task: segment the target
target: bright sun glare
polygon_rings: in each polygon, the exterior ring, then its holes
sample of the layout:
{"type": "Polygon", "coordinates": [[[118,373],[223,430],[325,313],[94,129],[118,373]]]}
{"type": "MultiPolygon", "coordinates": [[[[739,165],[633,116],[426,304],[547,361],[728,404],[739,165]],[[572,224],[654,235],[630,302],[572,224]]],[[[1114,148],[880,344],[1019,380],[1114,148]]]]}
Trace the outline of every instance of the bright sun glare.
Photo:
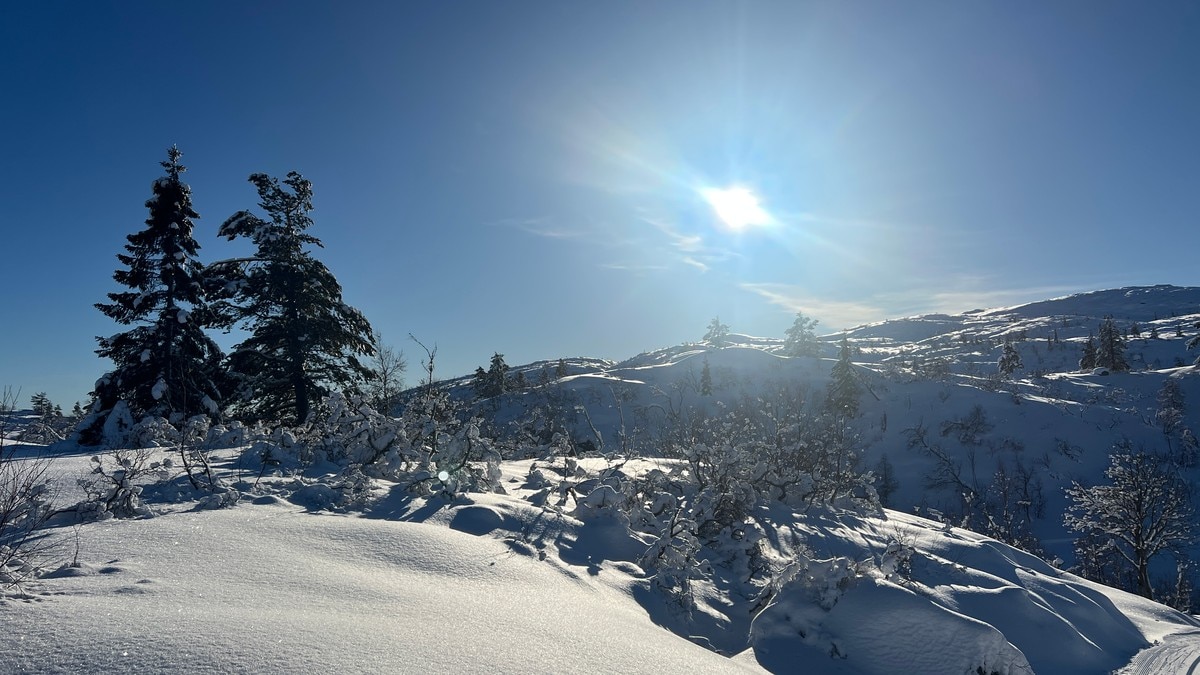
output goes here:
{"type": "Polygon", "coordinates": [[[714,210],[719,218],[731,229],[735,231],[740,231],[750,226],[759,226],[768,224],[771,220],[770,216],[760,205],[758,199],[749,189],[742,187],[731,187],[724,189],[705,189],[701,193],[714,210]]]}

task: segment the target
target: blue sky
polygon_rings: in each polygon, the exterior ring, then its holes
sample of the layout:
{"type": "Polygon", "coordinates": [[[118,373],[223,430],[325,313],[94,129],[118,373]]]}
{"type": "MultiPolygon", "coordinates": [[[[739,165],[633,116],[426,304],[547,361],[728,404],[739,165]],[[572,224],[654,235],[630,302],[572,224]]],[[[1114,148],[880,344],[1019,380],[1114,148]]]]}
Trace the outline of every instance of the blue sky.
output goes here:
{"type": "Polygon", "coordinates": [[[1200,245],[1200,5],[1184,2],[1086,2],[604,2],[274,2],[24,2],[0,7],[0,212],[4,289],[0,296],[0,386],[46,392],[65,407],[82,398],[107,365],[94,355],[95,337],[119,330],[91,305],[106,298],[125,235],[142,228],[150,186],[171,143],[185,151],[205,262],[241,252],[214,233],[233,212],[257,206],[248,174],[299,171],[315,183],[315,233],[327,246],[319,255],[343,284],[345,297],[417,365],[408,332],[438,347],[440,377],[464,375],[499,350],[510,363],[577,355],[618,358],[700,337],[714,314],[740,332],[781,337],[797,309],[820,319],[824,332],[894,316],[1002,305],[1099,288],[1152,283],[1196,284],[1194,256],[1200,245]],[[717,220],[700,191],[734,185],[751,189],[773,221],[735,232],[717,220]]]}

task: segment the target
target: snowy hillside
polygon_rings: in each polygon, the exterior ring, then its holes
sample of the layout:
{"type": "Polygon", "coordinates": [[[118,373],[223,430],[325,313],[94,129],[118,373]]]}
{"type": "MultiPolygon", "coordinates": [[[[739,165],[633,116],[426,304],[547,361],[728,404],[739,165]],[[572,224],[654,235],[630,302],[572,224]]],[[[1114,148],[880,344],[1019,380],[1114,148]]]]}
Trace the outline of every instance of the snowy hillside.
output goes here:
{"type": "MultiPolygon", "coordinates": [[[[786,356],[784,340],[737,335],[650,351],[622,362],[567,357],[510,368],[508,392],[484,397],[468,377],[409,392],[401,416],[387,417],[337,395],[325,403],[318,420],[301,428],[217,427],[183,431],[153,420],[129,432],[154,449],[95,451],[64,442],[45,447],[16,436],[28,415],[9,420],[2,471],[42,465],[56,479],[53,500],[38,491],[37,507],[54,514],[33,541],[58,547],[0,569],[23,580],[1,592],[0,672],[752,672],[990,674],[1186,673],[1200,662],[1200,621],[1161,604],[1071,575],[1076,557],[1076,533],[1064,526],[1068,486],[1103,484],[1114,447],[1164,454],[1187,483],[1196,485],[1200,388],[1186,343],[1200,332],[1200,289],[1162,286],[1097,292],[1009,308],[896,319],[847,331],[847,363],[860,389],[854,414],[838,419],[826,403],[843,335],[822,337],[815,356],[786,356]],[[1083,345],[1108,315],[1126,332],[1129,372],[1077,369],[1083,345]],[[996,366],[1006,349],[1017,351],[1022,365],[1003,378],[996,366]],[[1179,385],[1172,416],[1162,415],[1165,384],[1179,385]],[[194,483],[178,467],[192,461],[194,483]]],[[[1150,574],[1160,598],[1197,580],[1186,549],[1154,559],[1150,574]]]]}
{"type": "MultiPolygon", "coordinates": [[[[1121,442],[1153,452],[1181,446],[1179,438],[1166,436],[1156,417],[1159,393],[1168,379],[1178,384],[1184,400],[1182,428],[1200,429],[1200,387],[1186,343],[1200,333],[1200,288],[1158,286],[1099,291],[1008,308],[905,318],[858,327],[847,332],[860,378],[867,389],[856,424],[864,469],[874,469],[886,454],[899,482],[886,504],[902,511],[933,509],[958,515],[962,505],[952,485],[930,488],[931,476],[941,468],[930,450],[913,441],[922,429],[926,444],[952,458],[963,480],[986,491],[997,471],[1028,473],[1044,512],[1032,521],[1032,530],[1049,558],[1058,557],[1070,565],[1074,554],[1060,515],[1067,504],[1062,490],[1074,481],[1091,485],[1101,481],[1114,444],[1121,442]],[[1083,344],[1109,314],[1125,329],[1136,325],[1140,334],[1126,339],[1130,372],[1106,374],[1080,373],[1078,366],[1083,344]],[[1024,365],[1007,381],[996,374],[1004,340],[1011,340],[1024,365]],[[973,419],[978,427],[964,434],[964,425],[973,419]]],[[[686,414],[713,415],[741,404],[772,405],[797,397],[812,405],[823,395],[841,334],[823,337],[822,357],[782,357],[782,340],[733,335],[723,348],[700,343],[656,350],[619,363],[574,362],[571,376],[478,406],[503,429],[557,395],[571,402],[566,414],[577,439],[591,440],[594,426],[610,451],[624,444],[653,455],[658,428],[686,414]],[[700,378],[706,361],[712,377],[712,395],[700,395],[700,378]],[[591,424],[573,411],[585,409],[591,424]]],[[[466,380],[459,382],[462,395],[470,398],[466,380]]],[[[528,368],[527,375],[534,382],[539,368],[528,368]]]]}

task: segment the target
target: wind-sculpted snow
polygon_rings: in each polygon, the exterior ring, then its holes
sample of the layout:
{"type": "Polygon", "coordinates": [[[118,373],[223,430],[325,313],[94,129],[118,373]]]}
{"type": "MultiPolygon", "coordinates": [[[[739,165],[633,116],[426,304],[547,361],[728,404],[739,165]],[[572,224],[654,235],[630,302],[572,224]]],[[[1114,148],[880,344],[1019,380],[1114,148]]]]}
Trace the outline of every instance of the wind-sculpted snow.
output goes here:
{"type": "Polygon", "coordinates": [[[735,663],[654,626],[627,593],[576,578],[531,557],[519,555],[497,538],[475,536],[436,524],[315,515],[285,506],[250,505],[222,511],[177,514],[139,521],[113,521],[91,526],[82,535],[82,559],[96,562],[30,585],[28,602],[10,600],[0,606],[2,671],[26,673],[328,672],[429,673],[754,672],[753,665],[735,663]]]}
{"type": "Polygon", "coordinates": [[[866,578],[852,589],[814,626],[803,611],[812,605],[804,593],[796,597],[786,596],[763,613],[756,622],[755,656],[760,664],[774,672],[788,672],[793,664],[822,658],[843,661],[848,672],[883,675],[897,672],[954,675],[981,671],[1003,675],[1024,675],[1033,672],[1023,654],[993,627],[929,601],[908,589],[883,580],[866,578]]]}
{"type": "Polygon", "coordinates": [[[842,662],[846,672],[951,674],[981,672],[1071,674],[1106,673],[1127,663],[1136,652],[1170,632],[1185,630],[1197,621],[1148,600],[1091,583],[1061,571],[1028,554],[973,533],[890,511],[887,520],[830,515],[797,520],[814,559],[881,560],[889,542],[901,542],[914,549],[908,573],[888,574],[872,570],[843,583],[826,610],[813,603],[814,588],[836,587],[840,577],[824,568],[793,580],[754,622],[754,648],[759,664],[781,673],[801,655],[824,654],[842,662]]]}
{"type": "MultiPolygon", "coordinates": [[[[1098,674],[1121,666],[1150,642],[1196,626],[1196,621],[1149,601],[1079,580],[1017,550],[975,534],[893,511],[877,518],[817,507],[801,513],[779,504],[758,515],[770,529],[765,540],[786,567],[769,604],[756,615],[755,601],[719,584],[697,583],[695,608],[689,613],[660,593],[642,562],[649,540],[629,526],[608,483],[587,478],[608,463],[590,459],[579,466],[581,478],[557,507],[529,461],[504,464],[505,494],[474,494],[451,500],[413,498],[403,485],[379,481],[361,511],[329,513],[297,491],[304,508],[270,495],[296,486],[288,479],[263,483],[236,506],[211,512],[158,505],[158,518],[92,522],[79,529],[79,561],[9,593],[0,605],[0,651],[10,672],[573,672],[671,673],[793,671],[803,662],[806,673],[1005,673],[1098,674]]],[[[636,461],[623,464],[629,476],[671,463],[636,461]]],[[[55,470],[69,474],[87,459],[60,456],[55,470]]]]}

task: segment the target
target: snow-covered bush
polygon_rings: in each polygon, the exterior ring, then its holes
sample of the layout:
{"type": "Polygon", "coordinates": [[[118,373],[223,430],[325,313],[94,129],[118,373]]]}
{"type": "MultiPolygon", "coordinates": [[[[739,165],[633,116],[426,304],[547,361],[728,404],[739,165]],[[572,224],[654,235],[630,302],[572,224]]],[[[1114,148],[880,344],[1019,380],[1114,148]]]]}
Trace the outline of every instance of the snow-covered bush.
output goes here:
{"type": "Polygon", "coordinates": [[[47,445],[64,440],[64,425],[61,417],[56,419],[48,419],[44,418],[33,421],[23,427],[16,436],[21,442],[43,445],[47,445]]]}
{"type": "Polygon", "coordinates": [[[179,430],[166,419],[162,417],[148,416],[134,423],[127,434],[127,445],[140,448],[167,447],[176,445],[181,439],[179,430]]]}
{"type": "Polygon", "coordinates": [[[207,448],[227,448],[243,446],[248,444],[251,437],[255,435],[256,430],[247,427],[240,421],[234,420],[226,424],[214,424],[208,428],[203,444],[207,448]]]}
{"type": "MultiPolygon", "coordinates": [[[[694,587],[695,582],[734,584],[751,596],[764,592],[779,565],[764,546],[769,524],[761,521],[772,509],[834,506],[876,516],[882,513],[869,476],[854,471],[856,464],[845,452],[847,435],[840,438],[826,422],[830,418],[805,414],[795,400],[777,399],[774,405],[759,400],[746,402],[718,419],[691,415],[687,430],[670,431],[664,452],[672,463],[635,477],[626,475],[617,463],[593,480],[576,481],[571,490],[577,494],[574,516],[586,520],[604,512],[611,513],[649,544],[638,562],[650,575],[655,586],[687,610],[695,608],[694,587]]],[[[543,472],[530,481],[550,482],[543,472]]]]}
{"type": "Polygon", "coordinates": [[[159,461],[152,459],[155,452],[145,448],[131,450],[118,450],[109,454],[92,456],[91,460],[93,467],[90,474],[77,482],[88,497],[73,508],[82,520],[105,520],[111,518],[153,517],[153,511],[140,500],[145,481],[167,481],[174,463],[169,458],[159,461]]]}
{"type": "MultiPolygon", "coordinates": [[[[39,559],[49,554],[49,539],[35,536],[37,528],[45,523],[52,513],[53,484],[49,478],[50,458],[40,453],[29,456],[19,454],[18,445],[3,443],[8,436],[9,417],[0,414],[0,589],[18,583],[36,573],[39,559]]],[[[0,412],[12,409],[14,398],[9,392],[0,393],[0,412]]]]}
{"type": "Polygon", "coordinates": [[[903,539],[897,538],[889,542],[887,547],[881,555],[877,564],[879,572],[886,580],[898,583],[910,579],[911,575],[911,561],[915,551],[914,547],[903,539]]]}
{"type": "Polygon", "coordinates": [[[263,474],[270,467],[290,467],[297,473],[321,467],[320,489],[310,479],[299,484],[305,495],[297,495],[306,503],[324,503],[341,508],[353,508],[353,504],[362,504],[371,490],[368,481],[379,479],[406,484],[415,495],[426,496],[439,494],[450,497],[467,492],[499,490],[501,452],[493,439],[481,432],[478,419],[461,420],[457,408],[444,393],[432,389],[409,403],[401,417],[394,418],[379,413],[360,397],[335,392],[316,406],[307,423],[297,428],[280,427],[248,435],[253,439],[245,455],[262,463],[263,474]]]}
{"type": "MultiPolygon", "coordinates": [[[[328,462],[350,465],[374,465],[392,450],[403,450],[406,441],[401,422],[377,412],[361,397],[347,397],[340,392],[334,392],[315,407],[309,423],[298,429],[298,435],[307,451],[311,453],[310,461],[317,463],[328,462]]],[[[404,469],[404,461],[394,469],[401,473],[404,469]]]]}
{"type": "Polygon", "coordinates": [[[415,446],[421,459],[420,465],[427,467],[413,474],[410,486],[417,494],[440,494],[446,497],[453,497],[466,492],[480,492],[503,491],[499,484],[501,455],[491,440],[480,433],[477,421],[473,420],[462,426],[436,431],[422,438],[428,443],[415,446]]]}
{"type": "Polygon", "coordinates": [[[108,447],[121,447],[127,445],[130,433],[135,423],[133,416],[128,404],[124,401],[118,401],[113,408],[104,418],[101,428],[102,432],[100,440],[102,445],[108,447]]]}

